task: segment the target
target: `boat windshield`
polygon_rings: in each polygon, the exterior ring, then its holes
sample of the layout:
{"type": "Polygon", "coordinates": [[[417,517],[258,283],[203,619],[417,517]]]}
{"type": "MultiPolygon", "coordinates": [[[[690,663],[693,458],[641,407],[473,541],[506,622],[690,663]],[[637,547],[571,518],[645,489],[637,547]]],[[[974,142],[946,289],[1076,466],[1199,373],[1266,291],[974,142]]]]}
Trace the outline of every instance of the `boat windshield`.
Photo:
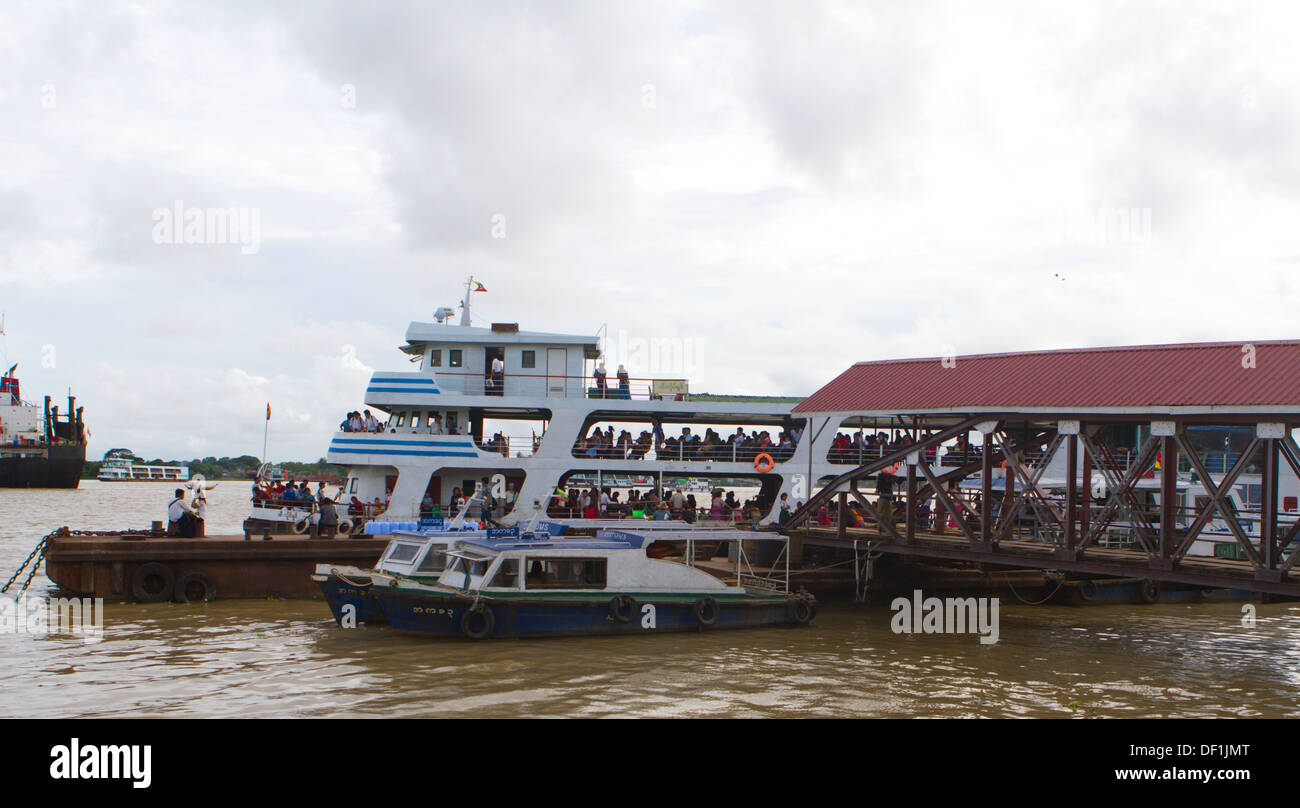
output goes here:
{"type": "Polygon", "coordinates": [[[422,546],[420,543],[401,542],[393,542],[390,546],[383,561],[407,564],[412,562],[422,546]]]}

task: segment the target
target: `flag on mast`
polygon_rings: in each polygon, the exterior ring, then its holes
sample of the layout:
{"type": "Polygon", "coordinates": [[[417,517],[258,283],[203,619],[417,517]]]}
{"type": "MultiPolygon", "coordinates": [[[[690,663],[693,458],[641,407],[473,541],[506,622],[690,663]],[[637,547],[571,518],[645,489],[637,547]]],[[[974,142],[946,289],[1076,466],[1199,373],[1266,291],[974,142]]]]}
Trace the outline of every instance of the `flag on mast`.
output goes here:
{"type": "Polygon", "coordinates": [[[471,292],[484,292],[488,291],[484,285],[479,282],[475,282],[475,287],[471,292]]]}
{"type": "Polygon", "coordinates": [[[268,401],[266,411],[266,419],[268,422],[271,418],[271,407],[268,401]]]}

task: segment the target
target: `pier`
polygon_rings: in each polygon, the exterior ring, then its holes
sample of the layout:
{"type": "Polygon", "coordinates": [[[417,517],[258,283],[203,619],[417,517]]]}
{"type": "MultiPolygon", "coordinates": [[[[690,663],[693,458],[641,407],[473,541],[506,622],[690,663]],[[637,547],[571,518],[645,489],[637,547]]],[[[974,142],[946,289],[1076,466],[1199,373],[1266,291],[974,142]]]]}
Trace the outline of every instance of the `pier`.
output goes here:
{"type": "Polygon", "coordinates": [[[1125,347],[857,363],[795,408],[815,434],[827,429],[884,429],[897,439],[820,488],[786,523],[796,555],[815,549],[896,554],[908,559],[971,562],[984,566],[1058,571],[1073,577],[1112,576],[1211,589],[1226,588],[1300,598],[1296,575],[1297,497],[1279,482],[1300,477],[1300,450],[1291,434],[1300,422],[1300,341],[1125,347]],[[1238,484],[1249,485],[1252,507],[1238,507],[1228,495],[1238,484]],[[1229,445],[1206,446],[1205,435],[1229,445]],[[1224,528],[1211,542],[1210,524],[1224,528]]]}

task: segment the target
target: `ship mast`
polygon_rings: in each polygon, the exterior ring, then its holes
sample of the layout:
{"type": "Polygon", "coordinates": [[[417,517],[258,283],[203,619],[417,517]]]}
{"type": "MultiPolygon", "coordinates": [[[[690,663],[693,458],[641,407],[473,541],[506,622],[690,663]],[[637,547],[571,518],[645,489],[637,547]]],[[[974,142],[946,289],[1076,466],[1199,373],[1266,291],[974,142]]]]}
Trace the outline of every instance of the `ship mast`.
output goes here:
{"type": "Polygon", "coordinates": [[[470,302],[472,294],[473,280],[472,274],[466,282],[466,292],[461,305],[463,309],[460,321],[460,326],[467,326],[471,325],[471,306],[470,302]]]}

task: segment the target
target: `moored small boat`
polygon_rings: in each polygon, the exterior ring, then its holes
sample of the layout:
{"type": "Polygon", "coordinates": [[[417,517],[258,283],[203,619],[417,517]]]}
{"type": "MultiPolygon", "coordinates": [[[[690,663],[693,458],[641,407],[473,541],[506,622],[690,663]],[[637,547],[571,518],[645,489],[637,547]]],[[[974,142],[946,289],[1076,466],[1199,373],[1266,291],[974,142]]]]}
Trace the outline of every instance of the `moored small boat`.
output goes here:
{"type": "MultiPolygon", "coordinates": [[[[806,592],[789,593],[787,576],[745,574],[744,552],[738,552],[735,575],[724,578],[692,564],[693,531],[675,537],[661,531],[645,534],[610,530],[593,537],[554,538],[460,539],[442,553],[444,568],[435,583],[401,574],[373,572],[367,593],[398,632],[441,637],[483,638],[656,633],[680,631],[807,624],[815,617],[816,599],[806,592]],[[679,560],[657,559],[645,555],[649,542],[675,539],[688,545],[679,560]]],[[[759,540],[786,541],[778,534],[728,530],[726,538],[740,543],[759,540]]],[[[708,532],[710,542],[719,539],[719,531],[708,532]]]]}

